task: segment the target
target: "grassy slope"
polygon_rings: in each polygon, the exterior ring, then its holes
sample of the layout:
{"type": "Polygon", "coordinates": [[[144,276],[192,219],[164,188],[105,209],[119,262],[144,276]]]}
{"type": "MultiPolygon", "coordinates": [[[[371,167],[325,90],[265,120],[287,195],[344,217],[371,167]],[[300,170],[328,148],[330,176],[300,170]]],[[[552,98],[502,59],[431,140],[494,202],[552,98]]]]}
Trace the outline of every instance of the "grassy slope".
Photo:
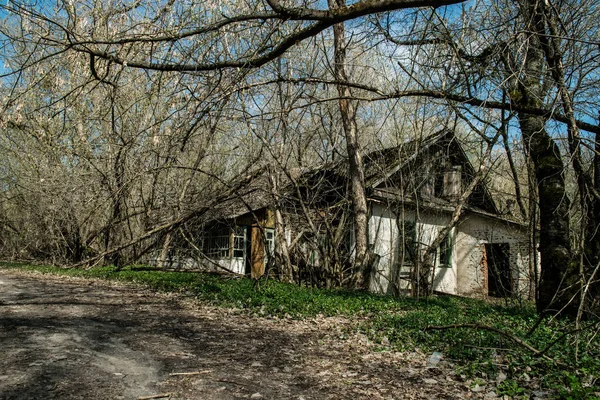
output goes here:
{"type": "Polygon", "coordinates": [[[0,267],[90,278],[96,278],[139,283],[160,291],[181,291],[215,305],[240,308],[259,315],[300,318],[322,315],[342,315],[355,318],[356,327],[375,340],[387,342],[399,350],[409,350],[417,347],[426,352],[442,351],[447,359],[455,360],[465,374],[475,376],[483,373],[492,378],[501,371],[509,378],[499,386],[500,392],[512,396],[528,394],[526,379],[539,377],[544,388],[553,389],[562,398],[598,398],[593,394],[600,391],[600,383],[592,378],[600,376],[600,340],[596,334],[600,326],[580,332],[579,338],[574,334],[568,335],[555,344],[546,354],[557,362],[550,362],[534,355],[512,341],[493,332],[464,328],[435,331],[424,331],[429,325],[472,324],[484,324],[510,332],[541,351],[564,333],[574,328],[568,321],[544,320],[531,335],[527,333],[538,320],[534,310],[531,306],[509,307],[490,304],[482,301],[446,296],[433,298],[419,302],[409,298],[395,298],[356,292],[310,289],[272,281],[261,284],[260,290],[256,289],[253,281],[246,279],[227,279],[214,275],[204,274],[155,271],[146,267],[129,267],[119,271],[112,267],[105,267],[88,270],[64,269],[48,266],[37,266],[22,264],[0,263],[0,267]]]}

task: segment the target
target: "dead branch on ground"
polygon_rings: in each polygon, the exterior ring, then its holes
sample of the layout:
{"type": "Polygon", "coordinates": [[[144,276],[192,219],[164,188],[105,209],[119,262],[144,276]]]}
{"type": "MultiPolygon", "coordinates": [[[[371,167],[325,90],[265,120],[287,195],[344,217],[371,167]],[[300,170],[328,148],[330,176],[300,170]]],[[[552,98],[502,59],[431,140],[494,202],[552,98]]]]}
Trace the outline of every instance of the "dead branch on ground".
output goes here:
{"type": "Polygon", "coordinates": [[[425,328],[426,331],[433,330],[446,330],[460,328],[468,328],[488,331],[496,333],[509,339],[520,346],[530,351],[536,356],[541,357],[547,360],[562,366],[563,364],[553,359],[545,354],[546,349],[543,351],[538,350],[523,340],[511,333],[491,326],[480,324],[452,324],[454,325],[436,326],[429,326],[425,328]]]}

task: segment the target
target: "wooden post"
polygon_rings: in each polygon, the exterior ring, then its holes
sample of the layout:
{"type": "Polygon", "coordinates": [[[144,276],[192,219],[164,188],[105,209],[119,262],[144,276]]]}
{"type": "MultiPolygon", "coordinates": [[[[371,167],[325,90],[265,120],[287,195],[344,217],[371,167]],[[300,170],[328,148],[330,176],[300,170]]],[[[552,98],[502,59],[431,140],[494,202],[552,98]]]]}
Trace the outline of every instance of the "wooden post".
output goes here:
{"type": "Polygon", "coordinates": [[[265,247],[264,238],[261,230],[257,223],[251,226],[251,252],[250,257],[251,263],[251,277],[256,279],[260,277],[264,274],[265,266],[265,247]]]}

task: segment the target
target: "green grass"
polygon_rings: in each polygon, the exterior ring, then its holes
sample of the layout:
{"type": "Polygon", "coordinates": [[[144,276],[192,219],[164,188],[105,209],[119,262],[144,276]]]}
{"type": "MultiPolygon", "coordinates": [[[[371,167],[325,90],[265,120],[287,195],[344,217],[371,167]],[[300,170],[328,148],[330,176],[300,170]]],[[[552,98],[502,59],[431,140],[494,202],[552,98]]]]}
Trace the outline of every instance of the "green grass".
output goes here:
{"type": "Polygon", "coordinates": [[[572,322],[547,318],[531,335],[527,334],[538,320],[532,305],[517,307],[494,305],[483,301],[447,296],[432,297],[425,301],[417,301],[411,298],[396,298],[351,291],[311,289],[274,281],[262,282],[259,290],[250,279],[227,279],[213,274],[156,271],[146,266],[133,266],[118,270],[114,267],[103,267],[85,270],[7,263],[0,263],[0,267],[46,273],[138,283],[159,291],[180,292],[217,306],[234,307],[253,314],[301,319],[318,315],[351,317],[355,322],[352,329],[359,330],[377,342],[386,338],[390,345],[399,350],[442,351],[446,360],[454,361],[462,373],[470,377],[485,376],[493,378],[501,369],[509,378],[499,389],[503,394],[528,397],[527,378],[540,379],[543,388],[552,390],[559,398],[594,399],[600,390],[600,339],[599,326],[580,332],[578,337],[574,334],[567,335],[546,353],[555,363],[536,356],[507,338],[492,332],[465,328],[431,331],[426,330],[427,326],[475,323],[488,325],[510,332],[539,350],[544,349],[564,332],[573,330],[572,322]]]}

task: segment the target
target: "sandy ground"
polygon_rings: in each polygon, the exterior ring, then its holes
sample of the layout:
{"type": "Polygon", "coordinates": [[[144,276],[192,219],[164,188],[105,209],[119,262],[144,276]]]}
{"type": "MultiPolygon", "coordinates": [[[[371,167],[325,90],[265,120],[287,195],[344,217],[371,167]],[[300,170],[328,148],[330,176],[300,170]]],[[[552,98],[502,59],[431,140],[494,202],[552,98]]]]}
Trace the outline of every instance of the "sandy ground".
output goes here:
{"type": "Polygon", "coordinates": [[[369,342],[364,335],[352,334],[351,322],[341,318],[317,318],[301,321],[254,317],[236,310],[216,308],[175,295],[160,294],[138,287],[97,281],[0,270],[0,399],[138,399],[161,395],[171,399],[431,399],[495,398],[492,388],[481,387],[461,378],[443,361],[435,368],[426,368],[427,355],[416,353],[398,353],[369,342]]]}

